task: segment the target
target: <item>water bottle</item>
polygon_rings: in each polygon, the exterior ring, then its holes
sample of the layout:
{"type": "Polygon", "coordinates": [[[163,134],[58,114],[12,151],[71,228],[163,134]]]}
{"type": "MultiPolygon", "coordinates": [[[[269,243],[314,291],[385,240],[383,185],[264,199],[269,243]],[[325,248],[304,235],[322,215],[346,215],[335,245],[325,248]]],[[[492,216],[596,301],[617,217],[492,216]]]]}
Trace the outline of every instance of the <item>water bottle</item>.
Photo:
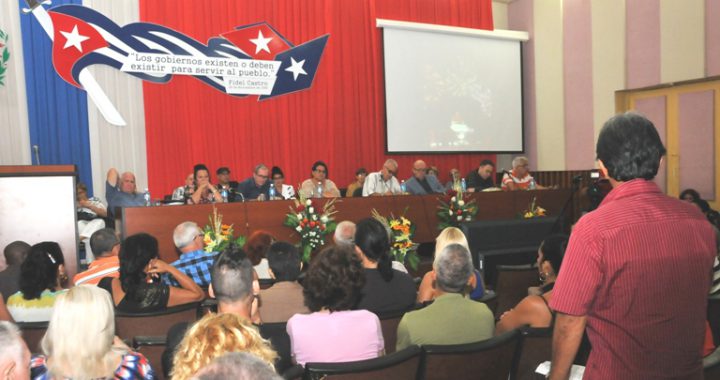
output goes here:
{"type": "Polygon", "coordinates": [[[322,198],[323,190],[322,182],[318,182],[318,186],[316,192],[316,198],[322,198]]]}
{"type": "Polygon", "coordinates": [[[221,192],[221,196],[224,204],[228,202],[228,190],[226,188],[222,188],[221,192]]]}
{"type": "Polygon", "coordinates": [[[152,204],[151,199],[151,195],[148,188],[145,188],[145,190],[143,196],[145,204],[145,206],[151,206],[152,204]]]}
{"type": "Polygon", "coordinates": [[[271,183],[269,187],[269,200],[271,200],[275,199],[276,195],[276,191],[273,183],[271,183]]]}
{"type": "Polygon", "coordinates": [[[461,181],[461,188],[462,192],[466,192],[467,190],[467,186],[465,178],[462,178],[461,181]]]}
{"type": "Polygon", "coordinates": [[[530,181],[528,189],[531,190],[535,190],[536,188],[536,184],[534,178],[531,178],[530,181]]]}
{"type": "Polygon", "coordinates": [[[407,190],[405,180],[402,180],[400,184],[401,193],[404,194],[408,191],[407,190]]]}

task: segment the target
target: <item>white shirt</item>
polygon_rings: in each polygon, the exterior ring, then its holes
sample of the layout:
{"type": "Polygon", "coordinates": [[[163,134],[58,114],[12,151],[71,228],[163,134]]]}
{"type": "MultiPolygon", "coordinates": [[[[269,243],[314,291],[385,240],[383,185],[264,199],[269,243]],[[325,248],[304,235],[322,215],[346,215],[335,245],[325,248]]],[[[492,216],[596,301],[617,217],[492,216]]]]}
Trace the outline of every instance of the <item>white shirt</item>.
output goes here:
{"type": "Polygon", "coordinates": [[[372,194],[377,193],[384,194],[389,191],[393,194],[400,194],[401,190],[400,185],[397,179],[393,176],[387,181],[384,180],[381,172],[373,172],[368,175],[365,180],[363,188],[363,196],[366,197],[372,194]]]}

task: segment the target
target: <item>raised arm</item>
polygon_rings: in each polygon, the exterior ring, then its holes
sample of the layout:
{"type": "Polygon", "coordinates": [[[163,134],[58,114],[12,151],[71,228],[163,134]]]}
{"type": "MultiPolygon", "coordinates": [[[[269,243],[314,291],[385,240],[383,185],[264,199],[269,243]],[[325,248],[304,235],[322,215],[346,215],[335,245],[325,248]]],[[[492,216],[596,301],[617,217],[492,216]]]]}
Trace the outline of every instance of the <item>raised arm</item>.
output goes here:
{"type": "Polygon", "coordinates": [[[168,273],[171,275],[177,280],[180,285],[180,288],[171,286],[168,303],[168,307],[184,304],[192,302],[197,302],[203,300],[205,295],[202,289],[189,277],[173,266],[159,259],[156,259],[150,263],[150,268],[147,273],[156,274],[168,273]]]}
{"type": "Polygon", "coordinates": [[[119,176],[118,172],[116,168],[110,168],[108,172],[106,177],[107,181],[112,187],[116,187],[117,185],[117,181],[119,176]]]}

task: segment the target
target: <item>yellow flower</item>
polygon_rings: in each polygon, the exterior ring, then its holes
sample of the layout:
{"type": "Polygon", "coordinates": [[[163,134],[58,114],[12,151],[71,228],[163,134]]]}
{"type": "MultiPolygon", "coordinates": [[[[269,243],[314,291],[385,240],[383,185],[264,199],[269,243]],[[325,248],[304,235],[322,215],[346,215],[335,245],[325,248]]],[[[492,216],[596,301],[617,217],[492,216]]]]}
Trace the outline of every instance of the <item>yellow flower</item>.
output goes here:
{"type": "Polygon", "coordinates": [[[411,223],[407,218],[403,217],[401,217],[402,224],[406,226],[409,226],[411,223]]]}
{"type": "Polygon", "coordinates": [[[206,245],[208,245],[212,243],[213,241],[212,236],[211,238],[210,233],[206,233],[203,240],[206,245]]]}

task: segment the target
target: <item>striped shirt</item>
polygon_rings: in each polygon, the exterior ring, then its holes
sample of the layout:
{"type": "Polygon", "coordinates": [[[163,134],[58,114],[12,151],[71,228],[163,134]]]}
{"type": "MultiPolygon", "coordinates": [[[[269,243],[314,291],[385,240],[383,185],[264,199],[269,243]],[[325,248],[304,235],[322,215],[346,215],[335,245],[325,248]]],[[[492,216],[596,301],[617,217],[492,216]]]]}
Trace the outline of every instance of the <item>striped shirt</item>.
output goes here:
{"type": "Polygon", "coordinates": [[[503,190],[508,190],[508,183],[514,183],[516,188],[516,189],[527,190],[530,188],[531,183],[535,179],[528,173],[522,177],[517,177],[514,169],[512,172],[508,173],[507,172],[502,176],[501,186],[503,190]]]}
{"type": "Polygon", "coordinates": [[[702,355],[708,290],[715,252],[715,235],[711,226],[699,210],[691,204],[665,196],[653,182],[637,179],[622,183],[608,194],[598,209],[582,217],[573,230],[550,305],[554,310],[567,314],[587,317],[587,332],[592,348],[583,379],[702,379],[702,355]]]}
{"type": "Polygon", "coordinates": [[[86,284],[97,285],[103,277],[108,277],[119,278],[119,261],[118,256],[108,256],[106,257],[99,257],[91,263],[86,271],[76,274],[73,278],[73,283],[76,285],[86,284]]]}

